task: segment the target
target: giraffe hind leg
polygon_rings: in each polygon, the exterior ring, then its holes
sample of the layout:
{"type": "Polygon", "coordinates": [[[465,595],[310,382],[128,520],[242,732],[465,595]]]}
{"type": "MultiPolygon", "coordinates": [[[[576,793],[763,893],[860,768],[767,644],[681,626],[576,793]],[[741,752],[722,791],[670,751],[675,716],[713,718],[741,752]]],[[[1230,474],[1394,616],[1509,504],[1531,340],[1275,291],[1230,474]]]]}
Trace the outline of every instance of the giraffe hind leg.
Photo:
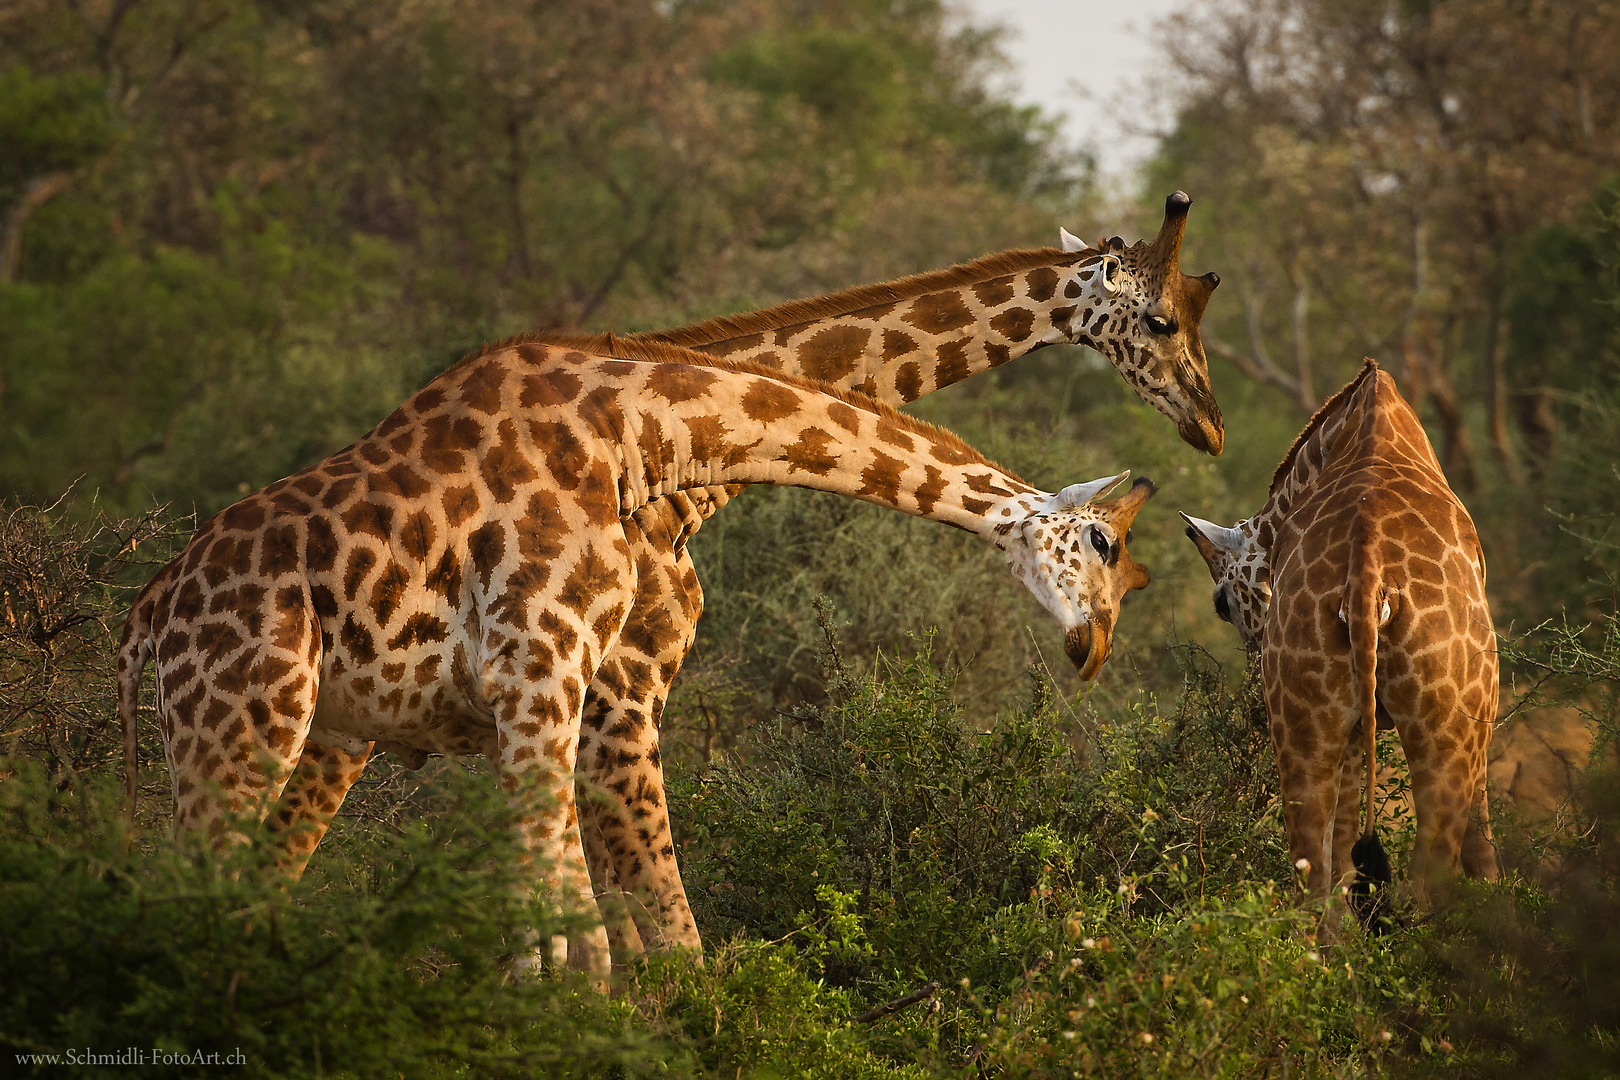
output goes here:
{"type": "Polygon", "coordinates": [[[204,613],[200,601],[187,616],[171,619],[156,641],[156,675],[160,681],[166,747],[175,798],[174,828],[177,834],[206,830],[225,840],[230,816],[246,813],[264,817],[281,797],[301,757],[314,710],[319,683],[320,641],[307,591],[300,582],[263,590],[259,608],[204,613]],[[242,632],[256,626],[258,634],[242,632]]]}
{"type": "Polygon", "coordinates": [[[268,821],[270,827],[280,837],[282,870],[295,879],[301,876],[311,856],[325,835],[349,791],[361,775],[372,751],[372,743],[356,753],[306,740],[302,754],[268,821]]]}

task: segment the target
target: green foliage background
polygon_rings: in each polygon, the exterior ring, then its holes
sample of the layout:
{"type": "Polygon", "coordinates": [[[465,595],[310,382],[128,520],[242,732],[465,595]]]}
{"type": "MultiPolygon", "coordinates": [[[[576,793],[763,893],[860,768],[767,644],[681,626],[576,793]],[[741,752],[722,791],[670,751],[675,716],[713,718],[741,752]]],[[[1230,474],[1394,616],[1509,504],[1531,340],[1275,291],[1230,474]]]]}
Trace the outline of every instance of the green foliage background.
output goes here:
{"type": "Polygon", "coordinates": [[[1510,690],[1533,683],[1612,719],[1620,387],[1620,26],[1602,2],[1209,3],[1165,27],[1158,62],[1174,120],[1136,188],[1105,191],[1049,113],[1005,100],[998,35],[955,19],[939,0],[460,0],[15,0],[0,7],[0,639],[0,1043],[8,1053],[152,1038],[251,1047],[257,1074],[398,1075],[1359,1075],[1392,1070],[1614,1076],[1619,1025],[1601,958],[1614,905],[1613,807],[1578,801],[1574,885],[1507,884],[1388,941],[1316,944],[1313,913],[1293,907],[1268,744],[1236,637],[1211,614],[1205,571],[1172,511],[1229,522],[1261,505],[1273,467],[1315,403],[1375,354],[1417,404],[1485,542],[1493,611],[1514,651],[1510,690]],[[191,521],[344,446],[469,348],[538,326],[653,329],[1051,240],[1058,224],[1083,236],[1151,233],[1165,192],[1181,186],[1195,197],[1183,266],[1224,276],[1203,324],[1229,439],[1218,461],[1193,453],[1092,354],[1055,347],[913,406],[1047,488],[1128,468],[1159,483],[1131,544],[1155,582],[1129,600],[1113,657],[1095,685],[1075,684],[1049,622],[986,550],[957,533],[830,495],[751,488],[691,541],[709,603],[663,732],[684,869],[710,953],[706,967],[666,958],[636,969],[611,1003],[557,976],[513,982],[504,958],[556,916],[517,903],[502,807],[448,762],[413,777],[380,760],[293,891],[259,874],[253,850],[220,857],[161,842],[167,789],[150,775],[132,854],[118,845],[108,650],[130,590],[183,539],[191,521]],[[872,1024],[851,1017],[929,981],[933,1001],[872,1024]]]}

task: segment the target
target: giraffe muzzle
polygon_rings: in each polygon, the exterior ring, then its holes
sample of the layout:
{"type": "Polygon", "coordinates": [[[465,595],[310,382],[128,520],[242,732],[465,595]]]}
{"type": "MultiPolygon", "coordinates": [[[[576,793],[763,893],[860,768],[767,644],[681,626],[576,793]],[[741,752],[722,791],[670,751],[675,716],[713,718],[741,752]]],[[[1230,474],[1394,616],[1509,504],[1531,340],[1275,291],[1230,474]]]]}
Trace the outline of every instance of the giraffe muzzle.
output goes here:
{"type": "Polygon", "coordinates": [[[1109,654],[1109,636],[1106,630],[1099,630],[1090,622],[1084,622],[1071,627],[1066,633],[1064,645],[1067,654],[1083,682],[1094,678],[1109,654]]]}
{"type": "Polygon", "coordinates": [[[1219,456],[1224,446],[1224,428],[1219,411],[1211,399],[1207,405],[1203,405],[1195,416],[1180,420],[1177,425],[1179,434],[1184,442],[1196,449],[1212,456],[1219,456]]]}

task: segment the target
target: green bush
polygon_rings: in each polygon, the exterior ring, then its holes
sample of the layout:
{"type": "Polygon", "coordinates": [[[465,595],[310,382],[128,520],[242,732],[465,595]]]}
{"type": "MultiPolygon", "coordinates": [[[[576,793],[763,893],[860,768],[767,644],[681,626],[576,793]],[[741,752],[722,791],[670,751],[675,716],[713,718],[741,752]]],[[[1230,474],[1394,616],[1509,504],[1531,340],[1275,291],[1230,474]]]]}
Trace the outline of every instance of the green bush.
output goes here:
{"type": "MultiPolygon", "coordinates": [[[[521,863],[513,837],[513,805],[496,786],[449,770],[448,808],[395,833],[379,832],[341,880],[317,869],[291,887],[274,871],[264,838],[222,853],[149,840],[128,851],[116,812],[70,810],[33,763],[11,761],[0,789],[0,926],[0,1040],[9,1066],[26,1075],[54,1075],[59,1068],[14,1054],[114,1053],[140,1047],[148,1063],[132,1076],[212,1075],[215,1065],[152,1061],[152,1049],[245,1057],[248,1076],[598,1075],[609,1065],[635,1072],[651,1061],[655,1044],[625,1013],[566,973],[514,978],[509,958],[527,942],[572,925],[529,900],[535,868],[521,863]]],[[[106,787],[85,805],[119,808],[118,792],[106,787]]]]}
{"type": "Polygon", "coordinates": [[[950,679],[922,655],[856,676],[829,641],[831,704],[804,709],[759,734],[747,763],[728,756],[705,775],[682,774],[671,791],[688,887],[705,937],[787,939],[804,949],[797,966],[873,1006],[927,982],[939,983],[938,1009],[903,1012],[873,1043],[897,1061],[917,1060],[945,1074],[976,1063],[996,1075],[1147,1074],[1269,1075],[1281,1069],[1370,1071],[1386,1053],[1442,1052],[1440,993],[1410,941],[1368,942],[1350,928],[1332,949],[1316,946],[1317,911],[1294,906],[1275,778],[1255,677],[1231,691],[1214,662],[1196,650],[1182,651],[1185,687],[1176,709],[1162,713],[1150,699],[1103,718],[1064,710],[1038,676],[1027,707],[983,732],[966,725],[953,704],[950,679]]]}

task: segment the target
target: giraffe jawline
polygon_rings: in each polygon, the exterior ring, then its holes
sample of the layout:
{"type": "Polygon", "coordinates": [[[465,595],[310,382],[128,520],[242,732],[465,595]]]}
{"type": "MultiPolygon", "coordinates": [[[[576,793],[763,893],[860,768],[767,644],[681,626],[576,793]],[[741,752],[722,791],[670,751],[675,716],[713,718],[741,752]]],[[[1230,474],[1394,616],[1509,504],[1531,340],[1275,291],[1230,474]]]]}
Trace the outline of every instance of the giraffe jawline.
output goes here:
{"type": "Polygon", "coordinates": [[[1106,659],[1109,651],[1106,633],[1096,633],[1090,623],[1081,623],[1069,629],[1065,636],[1065,651],[1084,682],[1094,678],[1106,659]]]}

